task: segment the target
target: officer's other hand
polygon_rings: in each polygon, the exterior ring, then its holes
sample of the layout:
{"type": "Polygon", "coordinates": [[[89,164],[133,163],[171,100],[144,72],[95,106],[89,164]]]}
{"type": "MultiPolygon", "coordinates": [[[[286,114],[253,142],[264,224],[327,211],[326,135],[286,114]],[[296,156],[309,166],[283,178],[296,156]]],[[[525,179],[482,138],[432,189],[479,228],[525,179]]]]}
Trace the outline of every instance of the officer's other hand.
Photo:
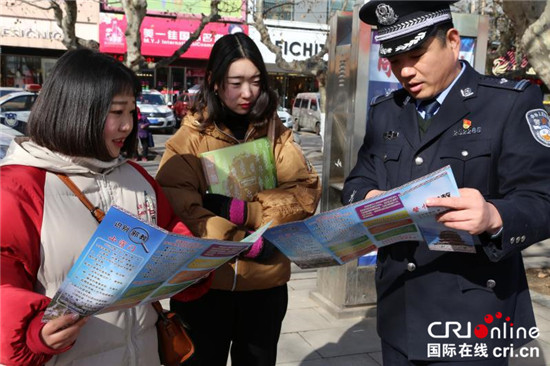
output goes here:
{"type": "Polygon", "coordinates": [[[460,197],[430,198],[426,201],[426,205],[430,207],[443,207],[451,209],[437,216],[437,221],[442,223],[448,228],[466,231],[472,235],[478,235],[485,232],[490,234],[494,234],[498,232],[502,226],[502,219],[497,209],[490,203],[486,201],[478,190],[469,188],[459,189],[460,197]]]}
{"type": "Polygon", "coordinates": [[[88,321],[89,317],[78,319],[78,314],[73,314],[69,315],[65,315],[49,321],[43,327],[40,334],[44,344],[53,349],[62,349],[69,346],[75,342],[81,329],[86,323],[88,321]]]}
{"type": "Polygon", "coordinates": [[[366,194],[365,199],[368,199],[382,194],[386,192],[384,191],[373,189],[366,194]]]}

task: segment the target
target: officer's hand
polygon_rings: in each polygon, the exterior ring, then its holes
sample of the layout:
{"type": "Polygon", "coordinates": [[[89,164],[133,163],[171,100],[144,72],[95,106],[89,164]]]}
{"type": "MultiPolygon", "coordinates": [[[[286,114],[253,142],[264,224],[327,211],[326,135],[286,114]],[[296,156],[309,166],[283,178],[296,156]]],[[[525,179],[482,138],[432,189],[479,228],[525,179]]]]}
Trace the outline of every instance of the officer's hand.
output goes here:
{"type": "Polygon", "coordinates": [[[386,192],[384,191],[373,189],[366,194],[365,199],[368,199],[382,194],[386,192]]]}
{"type": "Polygon", "coordinates": [[[51,320],[47,323],[44,326],[41,330],[41,337],[45,345],[53,349],[62,349],[69,346],[75,342],[82,327],[90,317],[86,317],[78,320],[78,315],[65,315],[58,318],[51,320]]]}
{"type": "Polygon", "coordinates": [[[437,216],[437,220],[442,223],[448,228],[466,231],[472,235],[477,235],[486,232],[493,234],[497,233],[503,225],[501,216],[496,208],[490,203],[486,201],[478,190],[469,188],[459,189],[460,197],[430,198],[426,201],[426,205],[430,207],[445,207],[451,210],[437,216]]]}

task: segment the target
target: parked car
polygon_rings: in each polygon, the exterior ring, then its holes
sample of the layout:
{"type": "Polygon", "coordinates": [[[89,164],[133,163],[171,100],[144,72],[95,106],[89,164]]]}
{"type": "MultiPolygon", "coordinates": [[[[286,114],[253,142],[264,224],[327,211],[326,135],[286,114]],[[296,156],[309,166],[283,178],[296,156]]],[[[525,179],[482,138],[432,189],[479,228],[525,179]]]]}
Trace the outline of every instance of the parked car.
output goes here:
{"type": "Polygon", "coordinates": [[[25,91],[23,88],[15,87],[0,87],[0,97],[4,96],[4,95],[16,92],[20,92],[25,91]]]}
{"type": "Polygon", "coordinates": [[[167,104],[162,94],[155,90],[144,90],[136,101],[141,113],[147,117],[151,123],[149,127],[150,131],[161,130],[167,133],[173,133],[176,124],[176,120],[173,111],[167,104]]]}
{"type": "Polygon", "coordinates": [[[24,135],[20,132],[8,126],[1,124],[0,125],[0,160],[3,159],[6,154],[6,153],[11,142],[15,137],[21,136],[24,135]]]}
{"type": "Polygon", "coordinates": [[[278,116],[281,120],[283,123],[285,127],[292,129],[294,124],[294,119],[290,113],[288,113],[288,109],[278,106],[277,111],[278,116]]]}
{"type": "Polygon", "coordinates": [[[193,93],[186,92],[188,93],[181,93],[178,97],[173,107],[174,112],[176,117],[176,126],[178,129],[184,116],[185,116],[188,110],[193,104],[197,94],[193,93]]]}
{"type": "Polygon", "coordinates": [[[295,99],[292,110],[292,115],[294,119],[294,130],[299,131],[302,129],[310,130],[320,135],[321,127],[320,95],[321,93],[309,92],[307,93],[298,93],[295,99]]]}
{"type": "Polygon", "coordinates": [[[0,123],[8,126],[22,133],[25,133],[26,125],[32,107],[37,97],[39,91],[41,87],[37,84],[29,84],[25,87],[26,91],[12,92],[1,97],[0,98],[0,123]]]}

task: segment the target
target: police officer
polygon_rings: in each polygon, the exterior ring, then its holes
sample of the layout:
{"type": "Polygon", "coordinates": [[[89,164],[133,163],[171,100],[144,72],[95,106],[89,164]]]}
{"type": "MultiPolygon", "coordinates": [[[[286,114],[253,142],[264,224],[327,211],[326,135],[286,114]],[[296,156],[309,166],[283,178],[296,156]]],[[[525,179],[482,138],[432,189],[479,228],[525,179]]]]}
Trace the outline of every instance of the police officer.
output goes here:
{"type": "Polygon", "coordinates": [[[460,39],[458,31],[453,27],[449,1],[368,1],[360,10],[360,20],[377,27],[377,39],[380,43],[380,56],[388,58],[394,74],[404,88],[374,99],[370,104],[366,133],[357,161],[344,184],[342,202],[346,204],[374,196],[450,164],[460,191],[460,197],[427,199],[426,205],[449,208],[437,218],[447,227],[468,232],[475,238],[475,253],[430,251],[424,242],[401,242],[379,249],[375,276],[378,302],[377,328],[381,338],[384,365],[438,365],[507,365],[506,348],[519,349],[536,335],[536,327],[520,250],[550,236],[550,131],[548,114],[543,109],[540,89],[526,81],[513,81],[480,75],[466,61],[459,61],[460,39]]]}

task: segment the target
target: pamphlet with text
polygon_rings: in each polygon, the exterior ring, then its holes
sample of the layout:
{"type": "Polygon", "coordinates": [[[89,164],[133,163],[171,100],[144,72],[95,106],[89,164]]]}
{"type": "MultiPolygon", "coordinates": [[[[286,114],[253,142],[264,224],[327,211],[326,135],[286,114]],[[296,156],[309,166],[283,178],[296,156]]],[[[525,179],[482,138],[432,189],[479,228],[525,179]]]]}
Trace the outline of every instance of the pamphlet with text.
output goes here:
{"type": "Polygon", "coordinates": [[[204,239],[171,233],[155,225],[142,221],[118,207],[112,206],[71,269],[46,310],[42,321],[46,322],[65,314],[76,313],[83,317],[98,313],[102,313],[126,308],[170,297],[205,277],[211,272],[243,251],[259,238],[269,225],[264,226],[240,242],[204,239]]]}
{"type": "Polygon", "coordinates": [[[375,197],[316,215],[305,220],[280,225],[266,231],[264,236],[292,261],[301,268],[314,268],[342,264],[382,247],[403,241],[415,241],[426,242],[430,249],[445,251],[475,252],[472,236],[464,231],[452,230],[437,222],[435,216],[446,209],[439,207],[427,207],[424,202],[431,197],[454,197],[460,195],[450,166],[446,167],[375,197]]]}

